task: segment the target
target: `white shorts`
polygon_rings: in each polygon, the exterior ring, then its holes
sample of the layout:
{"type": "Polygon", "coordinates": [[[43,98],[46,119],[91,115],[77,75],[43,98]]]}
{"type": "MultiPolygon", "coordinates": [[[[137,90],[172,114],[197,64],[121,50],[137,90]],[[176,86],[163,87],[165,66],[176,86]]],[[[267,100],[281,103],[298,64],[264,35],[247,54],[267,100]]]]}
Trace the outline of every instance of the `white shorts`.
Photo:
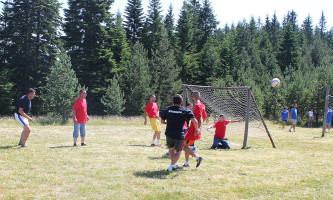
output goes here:
{"type": "Polygon", "coordinates": [[[28,119],[16,113],[15,114],[15,119],[19,122],[22,127],[26,126],[24,125],[29,125],[29,123],[28,119]]]}
{"type": "Polygon", "coordinates": [[[297,124],[297,119],[292,119],[292,124],[297,124]]]}

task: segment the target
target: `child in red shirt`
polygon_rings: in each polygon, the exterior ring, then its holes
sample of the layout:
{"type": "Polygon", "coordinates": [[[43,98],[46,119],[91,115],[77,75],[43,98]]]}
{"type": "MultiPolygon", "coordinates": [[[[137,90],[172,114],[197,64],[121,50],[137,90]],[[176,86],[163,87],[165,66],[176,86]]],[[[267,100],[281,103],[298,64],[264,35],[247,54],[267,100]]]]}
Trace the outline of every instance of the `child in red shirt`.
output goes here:
{"type": "Polygon", "coordinates": [[[222,114],[221,113],[219,120],[215,122],[210,126],[206,129],[208,130],[213,127],[217,128],[216,129],[215,132],[213,146],[212,144],[211,149],[219,148],[226,149],[230,149],[230,146],[227,139],[226,137],[225,139],[226,125],[230,123],[241,122],[241,120],[236,121],[226,120],[225,121],[225,116],[222,114]],[[220,142],[221,144],[221,145],[219,144],[220,142]]]}

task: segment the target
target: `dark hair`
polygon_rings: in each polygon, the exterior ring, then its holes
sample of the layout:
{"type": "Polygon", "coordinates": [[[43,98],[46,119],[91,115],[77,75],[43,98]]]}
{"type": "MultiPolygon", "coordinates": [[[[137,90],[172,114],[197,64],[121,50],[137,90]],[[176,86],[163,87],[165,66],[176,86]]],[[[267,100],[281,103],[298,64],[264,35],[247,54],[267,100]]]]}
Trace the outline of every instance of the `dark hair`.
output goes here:
{"type": "Polygon", "coordinates": [[[183,100],[182,96],[178,94],[176,94],[173,98],[173,103],[176,104],[181,104],[181,103],[183,100]]]}
{"type": "Polygon", "coordinates": [[[34,93],[36,91],[32,88],[30,88],[29,87],[28,92],[27,94],[34,93]]]}
{"type": "Polygon", "coordinates": [[[156,97],[154,94],[151,94],[149,97],[149,98],[153,96],[156,97]]]}
{"type": "Polygon", "coordinates": [[[186,107],[190,105],[194,105],[192,104],[194,103],[188,102],[186,103],[186,107]]]}
{"type": "Polygon", "coordinates": [[[87,91],[85,89],[81,89],[79,92],[79,94],[83,93],[83,91],[87,91]]]}
{"type": "Polygon", "coordinates": [[[221,117],[223,116],[224,117],[226,116],[223,114],[218,115],[221,117]]]}

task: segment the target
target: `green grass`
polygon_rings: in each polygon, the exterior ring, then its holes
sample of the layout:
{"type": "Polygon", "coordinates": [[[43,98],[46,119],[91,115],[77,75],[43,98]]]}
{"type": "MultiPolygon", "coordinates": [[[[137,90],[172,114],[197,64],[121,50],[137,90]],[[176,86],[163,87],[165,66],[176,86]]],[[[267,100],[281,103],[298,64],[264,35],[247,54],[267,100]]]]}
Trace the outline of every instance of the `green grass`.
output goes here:
{"type": "MultiPolygon", "coordinates": [[[[333,199],[333,138],[332,133],[327,133],[325,138],[321,138],[321,129],[297,128],[297,132],[293,133],[279,129],[280,125],[269,124],[268,127],[278,148],[272,148],[266,135],[262,134],[249,137],[248,145],[251,149],[241,150],[242,133],[235,133],[235,129],[228,125],[227,134],[232,145],[232,150],[209,150],[214,136],[210,133],[204,130],[201,140],[197,142],[198,152],[204,159],[202,164],[199,168],[195,168],[195,159],[190,160],[191,167],[170,174],[165,171],[171,161],[163,156],[167,150],[159,147],[149,148],[152,137],[152,131],[149,125],[144,126],[142,118],[127,118],[115,117],[106,119],[94,118],[87,124],[87,147],[72,148],[72,134],[73,128],[70,122],[64,125],[47,125],[38,122],[31,124],[32,133],[27,143],[28,148],[20,148],[16,145],[19,139],[21,128],[12,118],[4,118],[0,120],[0,199],[333,199]]],[[[178,164],[182,165],[184,161],[183,154],[178,164]]],[[[161,142],[165,143],[165,138],[163,134],[161,142]]]]}

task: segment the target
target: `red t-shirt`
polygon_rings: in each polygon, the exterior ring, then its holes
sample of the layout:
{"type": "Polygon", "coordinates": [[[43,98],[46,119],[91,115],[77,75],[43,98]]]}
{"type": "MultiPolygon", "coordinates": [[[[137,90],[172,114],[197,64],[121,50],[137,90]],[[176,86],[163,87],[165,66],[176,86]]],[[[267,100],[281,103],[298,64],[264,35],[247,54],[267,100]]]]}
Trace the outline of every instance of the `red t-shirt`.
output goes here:
{"type": "Polygon", "coordinates": [[[149,104],[148,102],[145,108],[145,112],[147,112],[150,119],[151,118],[156,118],[158,117],[158,113],[159,111],[157,103],[154,102],[154,103],[149,102],[149,104]]]}
{"type": "Polygon", "coordinates": [[[87,103],[86,99],[84,99],[78,98],[75,102],[73,106],[73,108],[76,112],[77,123],[86,123],[87,121],[87,103]]]}
{"type": "MultiPolygon", "coordinates": [[[[195,117],[199,124],[200,122],[200,118],[202,117],[204,121],[207,115],[205,109],[205,105],[200,101],[196,103],[193,110],[193,113],[195,117]]],[[[193,124],[191,123],[189,130],[186,134],[185,137],[185,139],[190,140],[199,140],[201,137],[201,133],[197,134],[199,135],[194,136],[195,128],[193,124]]],[[[201,128],[201,124],[200,126],[197,128],[201,128]]]]}
{"type": "Polygon", "coordinates": [[[224,120],[223,122],[219,121],[216,121],[214,124],[215,128],[216,128],[214,137],[221,138],[221,139],[225,139],[226,125],[231,122],[228,120],[224,120]]]}

